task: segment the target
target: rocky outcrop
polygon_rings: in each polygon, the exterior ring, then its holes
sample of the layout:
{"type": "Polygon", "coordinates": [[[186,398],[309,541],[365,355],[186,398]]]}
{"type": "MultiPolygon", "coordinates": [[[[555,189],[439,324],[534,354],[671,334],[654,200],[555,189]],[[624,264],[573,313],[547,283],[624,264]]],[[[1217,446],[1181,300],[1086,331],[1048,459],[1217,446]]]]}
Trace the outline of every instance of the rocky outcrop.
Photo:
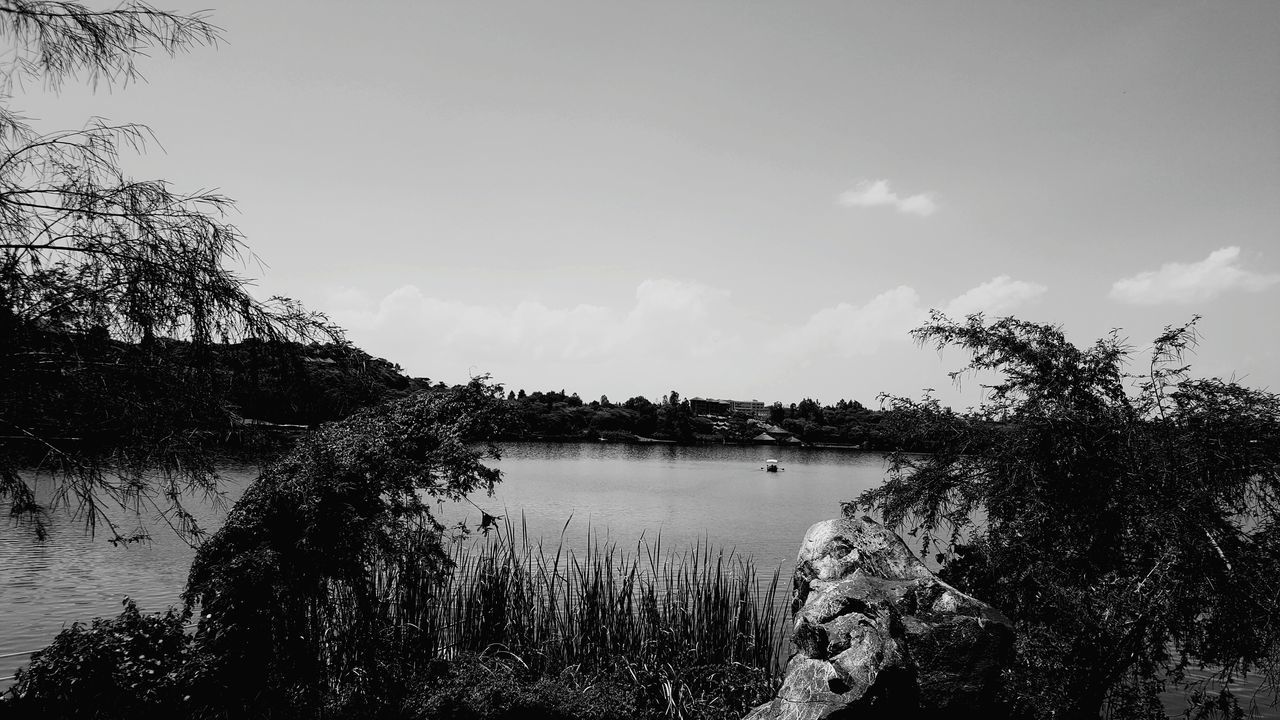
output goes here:
{"type": "Polygon", "coordinates": [[[747,720],[816,720],[820,718],[892,718],[975,717],[996,718],[1006,715],[998,700],[1002,671],[1012,659],[1013,629],[1009,620],[990,606],[942,582],[912,554],[898,536],[866,517],[829,520],[813,525],[806,534],[797,561],[793,607],[796,612],[793,639],[796,649],[776,698],[752,711],[747,720]]]}

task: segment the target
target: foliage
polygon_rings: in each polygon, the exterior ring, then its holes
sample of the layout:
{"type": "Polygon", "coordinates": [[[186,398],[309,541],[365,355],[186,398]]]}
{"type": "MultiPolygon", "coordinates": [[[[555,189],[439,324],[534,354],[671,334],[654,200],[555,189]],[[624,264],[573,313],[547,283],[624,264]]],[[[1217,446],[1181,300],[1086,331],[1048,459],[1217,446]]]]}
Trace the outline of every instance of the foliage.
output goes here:
{"type": "MultiPolygon", "coordinates": [[[[620,404],[609,404],[606,398],[584,404],[576,394],[566,396],[564,390],[526,393],[522,390],[507,397],[519,421],[507,439],[588,440],[603,438],[615,442],[635,442],[639,437],[671,440],[683,443],[750,443],[763,430],[743,416],[723,418],[723,426],[713,426],[711,419],[693,415],[688,402],[673,391],[659,404],[642,397],[633,397],[620,404]]],[[[770,409],[770,421],[805,442],[850,445],[870,450],[900,448],[904,438],[891,432],[893,409],[871,410],[856,401],[844,400],[825,406],[809,397],[788,407],[776,402],[770,409]]],[[[926,446],[917,445],[910,449],[927,450],[926,446]]]]}
{"type": "Polygon", "coordinates": [[[906,526],[927,551],[939,549],[945,577],[1011,615],[1019,630],[1018,689],[1024,710],[1039,717],[1096,717],[1108,703],[1118,717],[1162,717],[1156,695],[1163,683],[1180,684],[1189,668],[1205,664],[1222,680],[1259,672],[1274,690],[1280,641],[1280,583],[1274,569],[1280,566],[1280,396],[1227,381],[1191,378],[1181,358],[1197,341],[1194,324],[1168,328],[1154,343],[1150,362],[1141,378],[1125,374],[1132,352],[1114,333],[1083,350],[1069,343],[1059,328],[1006,318],[987,324],[979,314],[959,323],[938,314],[914,332],[919,341],[959,347],[972,354],[965,371],[997,373],[982,407],[959,414],[933,400],[890,399],[904,435],[936,445],[929,456],[894,454],[889,481],[857,498],[858,507],[879,512],[890,525],[906,526]]]}
{"type": "Polygon", "coordinates": [[[767,580],[758,577],[751,561],[698,544],[679,552],[663,553],[660,539],[652,546],[641,542],[632,556],[612,544],[589,540],[583,556],[560,545],[552,550],[530,542],[524,528],[508,521],[481,545],[454,544],[454,572],[412,582],[385,573],[384,596],[396,598],[388,607],[390,622],[402,632],[394,636],[405,648],[401,663],[412,665],[424,657],[461,657],[466,689],[427,685],[412,702],[448,717],[501,717],[535,708],[551,717],[597,717],[592,707],[566,710],[556,688],[560,686],[625,689],[630,717],[677,718],[738,718],[774,694],[784,639],[777,571],[767,580]],[[484,668],[496,665],[513,674],[511,680],[484,668]]]}
{"type": "Polygon", "coordinates": [[[631,688],[613,679],[571,668],[551,676],[533,673],[516,658],[502,655],[488,656],[465,654],[448,661],[435,661],[412,697],[405,704],[404,717],[415,719],[455,718],[459,720],[522,720],[526,718],[544,718],[548,720],[629,720],[637,717],[635,703],[631,688]]]}
{"type": "Polygon", "coordinates": [[[304,345],[291,342],[248,339],[240,343],[215,345],[209,349],[227,403],[238,417],[271,423],[313,425],[340,419],[358,410],[425,388],[423,382],[405,376],[397,365],[347,344],[332,343],[304,345]]]}
{"type": "Polygon", "coordinates": [[[123,718],[174,716],[183,714],[187,669],[194,647],[183,629],[191,615],[171,609],[162,614],[142,615],[133,600],[125,599],[123,612],[116,619],[95,619],[90,626],[77,623],[59,633],[51,645],[33,655],[29,667],[19,670],[6,709],[9,717],[52,718],[123,718]]]}
{"type": "MultiPolygon", "coordinates": [[[[8,501],[10,516],[30,521],[42,537],[48,511],[64,508],[82,517],[91,532],[104,520],[112,542],[136,540],[109,522],[107,504],[157,512],[189,538],[201,535],[180,499],[189,491],[215,492],[218,482],[205,448],[210,433],[225,432],[230,419],[201,355],[177,365],[160,341],[166,338],[186,339],[197,347],[248,337],[339,340],[341,335],[325,319],[282,297],[260,302],[249,293],[246,280],[227,267],[249,259],[240,232],[224,219],[231,201],[212,192],[182,193],[161,180],[134,180],[120,166],[120,152],[144,150],[152,135],[145,126],[90,121],[84,129],[41,133],[27,125],[4,97],[0,104],[0,383],[0,500],[8,501]],[[25,465],[52,474],[58,486],[50,502],[41,502],[18,468],[25,465]],[[141,344],[127,351],[111,341],[141,344]]],[[[0,32],[12,42],[11,59],[0,69],[6,89],[28,77],[56,89],[68,77],[115,84],[139,78],[134,59],[155,47],[170,53],[218,41],[218,30],[202,16],[161,12],[144,3],[128,2],[113,10],[91,11],[76,2],[0,1],[0,32]]]]}
{"type": "Polygon", "coordinates": [[[269,707],[304,715],[357,702],[380,691],[381,683],[393,681],[378,665],[385,627],[378,620],[382,601],[373,568],[379,563],[395,567],[398,573],[435,574],[449,562],[439,540],[442,527],[429,509],[431,499],[459,500],[478,490],[491,491],[501,474],[482,461],[497,457],[497,448],[482,442],[494,436],[504,421],[499,389],[479,378],[466,386],[418,393],[325,425],[304,437],[288,455],[266,468],[235,505],[222,529],[198,549],[185,597],[202,608],[199,636],[207,666],[205,690],[233,709],[269,707]]]}
{"type": "Polygon", "coordinates": [[[0,6],[0,35],[11,41],[15,52],[0,70],[8,85],[25,78],[41,81],[56,89],[66,77],[84,77],[90,84],[124,82],[139,78],[140,74],[134,62],[146,47],[157,47],[172,55],[195,44],[212,45],[219,39],[218,29],[207,21],[204,13],[181,15],[160,11],[143,2],[125,2],[114,10],[94,11],[79,3],[54,0],[5,0],[0,6]]]}
{"type": "Polygon", "coordinates": [[[561,544],[552,550],[532,541],[508,520],[478,548],[455,544],[452,555],[453,573],[402,577],[384,568],[381,595],[396,600],[388,608],[388,620],[399,629],[411,628],[426,646],[410,644],[410,654],[437,654],[464,651],[481,652],[496,645],[520,656],[529,666],[539,670],[606,666],[620,658],[651,664],[678,662],[688,666],[739,663],[769,671],[781,662],[781,603],[777,595],[779,570],[769,578],[759,577],[751,560],[698,543],[678,553],[663,554],[660,536],[656,544],[639,543],[634,554],[623,552],[614,544],[589,537],[582,556],[561,544]]]}
{"type": "Polygon", "coordinates": [[[649,719],[716,720],[737,720],[774,694],[776,687],[765,672],[735,664],[681,668],[631,663],[622,657],[613,666],[589,668],[573,666],[554,672],[536,672],[525,665],[520,657],[501,650],[486,654],[464,653],[448,661],[434,661],[405,706],[404,716],[411,719],[450,718],[486,720],[536,718],[575,720],[649,719]]]}

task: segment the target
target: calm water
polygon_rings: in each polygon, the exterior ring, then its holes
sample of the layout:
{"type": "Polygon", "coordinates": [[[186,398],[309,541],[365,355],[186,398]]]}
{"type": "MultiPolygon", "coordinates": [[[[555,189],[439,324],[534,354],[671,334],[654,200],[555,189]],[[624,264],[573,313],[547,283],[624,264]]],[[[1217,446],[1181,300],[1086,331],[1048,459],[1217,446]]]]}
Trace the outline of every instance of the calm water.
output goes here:
{"type": "MultiPolygon", "coordinates": [[[[879,455],[840,451],[670,446],[519,444],[507,447],[499,464],[506,478],[492,497],[475,497],[476,506],[519,522],[522,509],[531,536],[557,542],[567,520],[566,544],[580,545],[588,529],[626,546],[661,535],[664,548],[702,539],[752,555],[763,572],[785,562],[787,574],[806,528],[816,521],[839,514],[839,503],[880,482],[884,465],[879,455]],[[765,456],[779,458],[785,471],[775,474],[761,471],[765,456]]],[[[85,537],[78,522],[55,515],[53,537],[41,544],[24,528],[0,523],[0,655],[44,647],[64,625],[119,613],[123,597],[133,597],[143,611],[159,611],[177,603],[194,552],[161,526],[153,529],[154,543],[122,547],[85,537]]],[[[257,473],[255,465],[238,465],[221,471],[232,500],[257,473]]],[[[478,525],[480,510],[465,504],[438,508],[446,519],[478,525]]],[[[203,521],[217,527],[226,511],[205,506],[203,521]]],[[[0,658],[0,677],[8,676],[25,658],[0,658]]]]}
{"type": "MultiPolygon", "coordinates": [[[[642,536],[651,542],[660,534],[664,548],[683,547],[700,540],[753,557],[762,573],[785,563],[784,574],[789,573],[805,530],[815,522],[840,515],[840,502],[882,482],[885,465],[881,455],[837,450],[809,450],[726,446],[680,447],[665,445],[601,445],[520,444],[508,446],[499,464],[506,478],[491,497],[473,498],[483,510],[520,523],[522,510],[530,535],[555,545],[567,521],[566,544],[580,547],[589,527],[598,538],[604,534],[621,546],[633,546],[642,536]],[[765,457],[777,458],[784,471],[770,474],[762,470],[765,457]]],[[[445,507],[442,514],[452,520],[462,516],[475,528],[481,512],[471,505],[445,507]]]]}
{"type": "MultiPolygon", "coordinates": [[[[666,445],[564,444],[531,443],[508,445],[499,464],[506,478],[491,497],[477,496],[474,504],[441,505],[437,510],[448,522],[462,521],[476,528],[482,510],[527,525],[529,534],[554,547],[563,533],[567,547],[581,547],[589,531],[630,550],[642,537],[651,542],[661,535],[664,551],[702,541],[752,557],[763,576],[782,565],[785,584],[805,530],[819,520],[839,516],[841,503],[882,482],[886,469],[881,455],[854,451],[723,446],[679,447],[666,445]],[[777,458],[784,470],[778,474],[762,472],[765,457],[777,458]]],[[[79,524],[59,515],[52,538],[41,544],[22,528],[0,524],[0,655],[41,648],[64,626],[98,616],[115,616],[125,595],[135,599],[143,611],[158,611],[178,603],[193,551],[162,528],[155,528],[153,544],[119,548],[84,537],[79,524]]],[[[230,499],[236,498],[258,470],[252,465],[228,465],[222,472],[230,499]]],[[[205,506],[201,513],[206,524],[217,527],[226,510],[205,506]]],[[[9,676],[26,658],[0,658],[0,677],[9,676]]],[[[1171,711],[1177,706],[1176,698],[1168,698],[1171,711]]]]}
{"type": "MultiPolygon", "coordinates": [[[[194,552],[164,525],[143,520],[154,538],[150,543],[113,547],[100,531],[96,540],[86,536],[82,523],[61,513],[51,516],[51,536],[43,542],[35,540],[29,527],[0,522],[0,655],[40,648],[48,644],[62,627],[96,617],[118,615],[125,596],[133,598],[143,612],[160,611],[177,604],[194,552]]],[[[256,474],[256,466],[236,464],[221,469],[229,505],[256,474]]],[[[188,506],[207,528],[216,529],[225,518],[225,508],[199,499],[188,506]]],[[[0,677],[10,676],[24,658],[0,658],[0,677]]],[[[139,524],[132,516],[114,512],[125,534],[139,524]]],[[[48,497],[48,488],[37,485],[38,496],[48,497]]]]}

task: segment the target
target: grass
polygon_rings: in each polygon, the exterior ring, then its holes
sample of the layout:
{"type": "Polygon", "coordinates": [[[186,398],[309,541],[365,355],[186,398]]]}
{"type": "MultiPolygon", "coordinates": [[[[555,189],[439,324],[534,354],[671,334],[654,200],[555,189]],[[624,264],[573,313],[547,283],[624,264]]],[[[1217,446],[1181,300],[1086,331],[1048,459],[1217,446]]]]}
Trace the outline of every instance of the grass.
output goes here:
{"type": "Polygon", "coordinates": [[[767,578],[760,577],[751,559],[701,541],[679,551],[664,553],[661,536],[651,543],[641,539],[631,553],[589,531],[582,554],[566,546],[564,529],[554,549],[530,539],[523,515],[518,527],[508,520],[486,539],[451,544],[452,572],[430,572],[408,565],[378,569],[379,594],[384,598],[384,627],[395,628],[399,639],[418,656],[445,657],[468,652],[509,654],[531,669],[556,672],[566,668],[610,665],[622,658],[633,664],[671,663],[676,658],[689,665],[739,664],[773,673],[781,662],[786,640],[778,593],[780,567],[767,578]]]}

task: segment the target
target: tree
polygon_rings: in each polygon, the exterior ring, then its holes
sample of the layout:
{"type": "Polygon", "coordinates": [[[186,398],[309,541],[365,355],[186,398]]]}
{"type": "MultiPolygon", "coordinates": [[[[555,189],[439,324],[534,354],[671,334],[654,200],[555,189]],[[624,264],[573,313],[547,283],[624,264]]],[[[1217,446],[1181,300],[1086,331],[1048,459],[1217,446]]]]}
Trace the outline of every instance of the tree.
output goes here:
{"type": "MultiPolygon", "coordinates": [[[[138,540],[146,533],[123,530],[106,511],[109,504],[154,511],[185,535],[201,533],[181,504],[183,495],[194,490],[217,491],[217,478],[206,450],[212,434],[234,430],[234,422],[199,350],[213,343],[245,338],[341,340],[339,330],[285,297],[259,301],[248,292],[247,282],[226,266],[250,259],[239,231],[224,219],[231,201],[212,192],[179,193],[162,180],[140,181],[127,177],[118,164],[121,150],[143,150],[151,135],[145,126],[91,121],[84,129],[40,134],[24,123],[5,96],[0,102],[0,495],[13,517],[30,521],[43,537],[47,512],[64,507],[83,518],[89,531],[105,523],[112,541],[138,540]],[[50,497],[38,497],[20,467],[37,466],[53,475],[57,486],[50,497]]],[[[142,2],[127,2],[113,10],[93,11],[75,2],[0,1],[0,31],[13,45],[13,58],[0,68],[6,88],[36,78],[55,90],[68,78],[111,85],[140,78],[134,61],[150,47],[173,53],[218,42],[218,31],[202,14],[182,15],[160,11],[142,2]]]]}
{"type": "MultiPolygon", "coordinates": [[[[922,343],[959,347],[972,355],[964,371],[999,374],[980,408],[958,414],[927,397],[922,402],[892,397],[893,421],[905,439],[935,446],[933,455],[894,454],[886,484],[862,494],[848,511],[871,510],[920,539],[923,551],[939,550],[945,577],[1011,615],[1018,627],[1017,703],[1026,714],[1041,717],[1096,718],[1105,705],[1114,717],[1164,717],[1157,694],[1165,683],[1189,687],[1184,669],[1206,663],[1221,680],[1256,672],[1275,690],[1280,631],[1280,396],[1223,380],[1192,378],[1182,356],[1196,344],[1195,322],[1167,329],[1155,341],[1143,376],[1125,372],[1134,352],[1115,333],[1082,350],[1066,340],[1060,328],[1007,318],[987,324],[980,314],[958,323],[936,313],[913,334],[922,343]]],[[[1237,701],[1226,690],[1199,707],[1233,708],[1237,701]]]]}
{"type": "Polygon", "coordinates": [[[417,393],[326,424],[304,437],[291,452],[265,469],[234,506],[223,527],[197,550],[185,595],[189,607],[198,602],[202,615],[198,638],[204,661],[201,684],[213,702],[235,716],[314,717],[345,688],[364,695],[381,689],[392,638],[408,628],[391,626],[384,615],[388,605],[402,607],[415,599],[388,593],[389,578],[442,572],[450,565],[442,540],[443,526],[430,510],[434,500],[461,501],[477,490],[492,492],[502,473],[483,461],[499,457],[493,441],[510,419],[501,388],[480,377],[463,386],[417,393]]]}

